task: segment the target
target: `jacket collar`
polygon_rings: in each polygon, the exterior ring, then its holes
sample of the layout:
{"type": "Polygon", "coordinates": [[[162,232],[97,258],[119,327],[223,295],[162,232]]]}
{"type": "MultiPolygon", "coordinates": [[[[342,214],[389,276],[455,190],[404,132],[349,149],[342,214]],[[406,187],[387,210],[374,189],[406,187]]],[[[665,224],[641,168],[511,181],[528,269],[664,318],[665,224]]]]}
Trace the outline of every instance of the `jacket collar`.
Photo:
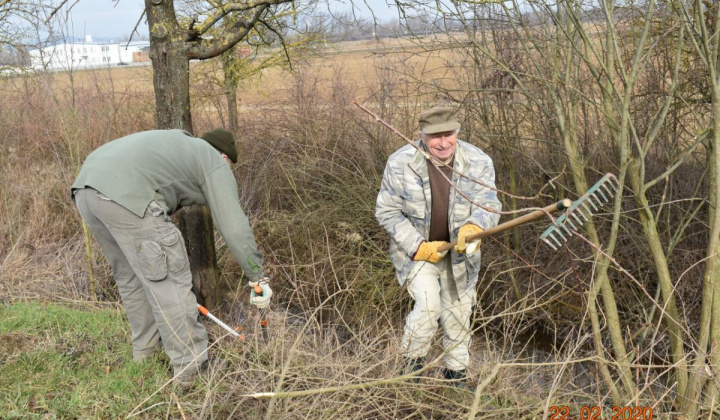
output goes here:
{"type": "Polygon", "coordinates": [[[415,152],[412,159],[409,163],[410,168],[422,178],[427,178],[427,168],[425,163],[426,159],[429,155],[424,144],[420,139],[413,144],[418,148],[415,152]]]}

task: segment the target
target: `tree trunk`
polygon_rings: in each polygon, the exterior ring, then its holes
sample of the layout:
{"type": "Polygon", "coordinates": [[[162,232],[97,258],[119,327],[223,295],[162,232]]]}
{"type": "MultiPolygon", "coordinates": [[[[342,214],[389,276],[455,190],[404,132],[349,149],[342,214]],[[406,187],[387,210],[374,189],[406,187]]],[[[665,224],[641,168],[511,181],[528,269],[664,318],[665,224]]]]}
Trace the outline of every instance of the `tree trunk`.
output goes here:
{"type": "Polygon", "coordinates": [[[238,111],[237,100],[237,92],[233,89],[229,89],[226,93],[227,102],[228,106],[228,119],[229,123],[230,131],[236,133],[239,131],[238,111]]]}
{"type": "Polygon", "coordinates": [[[189,60],[185,51],[184,34],[178,25],[173,0],[145,0],[149,31],[151,36],[150,49],[150,56],[153,68],[153,81],[156,100],[156,123],[158,128],[162,129],[177,128],[192,131],[192,125],[190,114],[189,79],[189,60]]]}
{"type": "MultiPolygon", "coordinates": [[[[189,74],[189,59],[185,49],[184,34],[177,24],[173,2],[169,0],[145,0],[151,39],[150,56],[153,68],[153,79],[156,102],[156,123],[158,129],[183,129],[192,133],[192,125],[190,109],[189,74]]],[[[211,307],[218,303],[220,297],[218,289],[219,279],[214,241],[212,220],[207,207],[192,206],[179,211],[175,220],[185,239],[192,273],[194,293],[200,303],[211,307]]]]}
{"type": "Polygon", "coordinates": [[[221,55],[225,89],[225,94],[228,107],[228,116],[230,131],[237,133],[239,129],[238,115],[237,98],[237,91],[240,79],[240,73],[241,69],[240,60],[235,49],[230,49],[221,55]]]}
{"type": "Polygon", "coordinates": [[[220,301],[219,271],[217,267],[216,249],[214,245],[213,226],[209,208],[205,206],[192,206],[178,213],[174,220],[184,237],[187,251],[190,259],[193,282],[193,290],[199,303],[208,307],[215,307],[220,301]]]}

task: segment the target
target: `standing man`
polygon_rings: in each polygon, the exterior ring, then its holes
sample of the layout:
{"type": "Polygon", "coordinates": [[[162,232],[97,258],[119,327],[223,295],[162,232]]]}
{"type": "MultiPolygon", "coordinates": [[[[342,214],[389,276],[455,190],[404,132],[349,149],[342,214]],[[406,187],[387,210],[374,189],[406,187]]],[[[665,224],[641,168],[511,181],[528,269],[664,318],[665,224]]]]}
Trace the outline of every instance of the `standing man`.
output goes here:
{"type": "Polygon", "coordinates": [[[495,189],[495,175],[492,161],[481,149],[457,139],[460,127],[453,108],[435,107],[422,113],[419,119],[420,140],[397,151],[389,157],[376,203],[376,218],[390,235],[390,254],[400,285],[406,287],[415,304],[406,321],[401,347],[409,368],[413,371],[421,370],[439,321],[444,331],[444,377],[460,385],[466,381],[471,333],[470,319],[476,296],[476,289],[481,259],[478,249],[479,240],[468,244],[464,238],[497,225],[501,208],[495,189]],[[455,241],[459,244],[449,253],[437,251],[441,246],[455,241]]]}
{"type": "Polygon", "coordinates": [[[230,251],[249,279],[251,287],[260,284],[264,290],[260,297],[251,291],[251,304],[265,308],[273,295],[263,271],[263,256],[257,247],[249,222],[240,205],[235,178],[230,165],[237,162],[235,139],[231,133],[217,128],[196,138],[184,130],[159,130],[136,133],[110,142],[98,148],[87,157],[71,190],[79,211],[109,262],[130,323],[133,358],[138,361],[152,355],[162,343],[174,369],[176,381],[183,387],[189,386],[197,375],[206,372],[208,337],[205,327],[199,322],[196,297],[192,292],[192,277],[183,238],[168,216],[185,205],[208,205],[215,223],[230,251]]]}

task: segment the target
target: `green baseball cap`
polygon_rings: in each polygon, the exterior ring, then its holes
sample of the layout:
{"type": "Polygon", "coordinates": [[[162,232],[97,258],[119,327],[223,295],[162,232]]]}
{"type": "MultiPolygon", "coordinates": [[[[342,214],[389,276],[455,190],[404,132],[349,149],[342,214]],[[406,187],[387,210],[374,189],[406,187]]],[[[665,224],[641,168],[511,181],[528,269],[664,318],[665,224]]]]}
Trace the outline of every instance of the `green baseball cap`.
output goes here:
{"type": "Polygon", "coordinates": [[[429,109],[421,113],[419,120],[419,128],[422,133],[431,134],[453,131],[460,128],[460,124],[456,117],[455,109],[451,107],[446,107],[438,106],[429,109]]]}
{"type": "Polygon", "coordinates": [[[205,140],[218,150],[228,156],[233,163],[237,163],[238,152],[237,151],[235,141],[233,134],[223,129],[217,128],[201,135],[200,138],[205,140]]]}

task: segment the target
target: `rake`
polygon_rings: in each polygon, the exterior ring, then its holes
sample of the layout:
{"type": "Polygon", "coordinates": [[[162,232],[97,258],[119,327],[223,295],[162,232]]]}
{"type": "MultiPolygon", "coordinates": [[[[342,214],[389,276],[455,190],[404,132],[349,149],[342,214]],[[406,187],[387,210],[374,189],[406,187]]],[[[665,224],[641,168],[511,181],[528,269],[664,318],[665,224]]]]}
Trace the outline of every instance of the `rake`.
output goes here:
{"type": "Polygon", "coordinates": [[[547,228],[540,238],[554,250],[562,246],[573,233],[568,227],[568,225],[575,230],[591,217],[594,211],[598,211],[599,207],[610,202],[613,198],[619,187],[619,183],[616,177],[611,173],[606,174],[578,199],[574,201],[567,211],[558,218],[553,225],[547,228]]]}
{"type": "MultiPolygon", "coordinates": [[[[613,174],[608,173],[592,186],[588,191],[575,201],[564,199],[538,210],[483,231],[477,234],[468,236],[465,241],[470,242],[505,231],[518,226],[540,218],[552,212],[566,210],[540,237],[544,242],[557,251],[572,233],[568,226],[575,230],[591,217],[593,211],[598,211],[600,206],[611,201],[619,186],[617,179],[613,174]]],[[[438,252],[442,252],[453,248],[458,243],[452,242],[439,247],[438,252]]]]}

